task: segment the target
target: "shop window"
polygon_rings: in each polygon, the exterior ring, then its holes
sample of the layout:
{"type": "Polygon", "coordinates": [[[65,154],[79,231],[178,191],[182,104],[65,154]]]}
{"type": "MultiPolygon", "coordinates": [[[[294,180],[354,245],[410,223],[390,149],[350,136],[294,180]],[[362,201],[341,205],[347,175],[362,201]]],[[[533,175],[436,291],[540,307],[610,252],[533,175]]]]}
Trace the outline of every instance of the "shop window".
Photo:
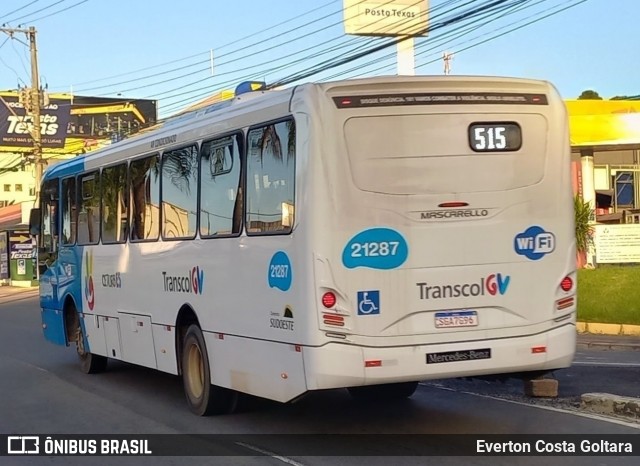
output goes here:
{"type": "Polygon", "coordinates": [[[634,172],[617,172],[614,179],[615,187],[616,204],[618,208],[635,208],[634,195],[634,172]]]}

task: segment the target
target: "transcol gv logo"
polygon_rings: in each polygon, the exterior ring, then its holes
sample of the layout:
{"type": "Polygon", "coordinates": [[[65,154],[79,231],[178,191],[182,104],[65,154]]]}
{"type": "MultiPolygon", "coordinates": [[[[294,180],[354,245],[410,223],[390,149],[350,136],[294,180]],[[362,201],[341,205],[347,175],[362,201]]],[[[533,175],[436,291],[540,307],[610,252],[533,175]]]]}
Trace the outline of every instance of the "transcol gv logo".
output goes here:
{"type": "Polygon", "coordinates": [[[502,295],[506,294],[509,287],[511,276],[500,273],[495,273],[481,278],[474,282],[437,285],[432,285],[426,282],[415,283],[419,290],[420,299],[435,299],[484,296],[488,294],[491,296],[502,295]]]}
{"type": "Polygon", "coordinates": [[[164,290],[166,292],[191,293],[198,294],[202,294],[204,283],[204,270],[201,270],[199,266],[195,266],[184,276],[176,276],[168,275],[166,271],[161,272],[163,276],[164,290]]]}
{"type": "Polygon", "coordinates": [[[84,292],[87,303],[90,310],[94,309],[95,300],[94,291],[94,285],[92,276],[93,268],[93,256],[91,251],[87,251],[85,255],[85,287],[84,292]]]}
{"type": "Polygon", "coordinates": [[[531,226],[524,231],[524,232],[517,235],[514,240],[514,248],[516,253],[524,256],[531,260],[538,260],[551,253],[555,250],[555,237],[553,233],[545,231],[541,226],[531,226]]]}

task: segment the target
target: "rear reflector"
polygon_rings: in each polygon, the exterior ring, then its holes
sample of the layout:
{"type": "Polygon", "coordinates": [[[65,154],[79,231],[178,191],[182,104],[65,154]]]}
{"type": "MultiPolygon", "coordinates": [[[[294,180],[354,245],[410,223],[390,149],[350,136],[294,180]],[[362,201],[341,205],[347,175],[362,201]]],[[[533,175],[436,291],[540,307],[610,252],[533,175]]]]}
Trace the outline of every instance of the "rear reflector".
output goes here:
{"type": "Polygon", "coordinates": [[[344,326],[344,318],[342,315],[332,314],[323,313],[323,322],[325,325],[340,326],[340,327],[344,326]]]}
{"type": "Polygon", "coordinates": [[[546,353],[546,346],[536,346],[538,347],[533,347],[532,346],[531,351],[533,354],[546,353]]]}
{"type": "Polygon", "coordinates": [[[570,307],[574,305],[574,297],[567,297],[556,301],[556,309],[558,310],[562,310],[570,307]]]}
{"type": "Polygon", "coordinates": [[[382,366],[382,361],[380,360],[368,360],[366,361],[365,362],[365,367],[378,367],[382,366]]]}

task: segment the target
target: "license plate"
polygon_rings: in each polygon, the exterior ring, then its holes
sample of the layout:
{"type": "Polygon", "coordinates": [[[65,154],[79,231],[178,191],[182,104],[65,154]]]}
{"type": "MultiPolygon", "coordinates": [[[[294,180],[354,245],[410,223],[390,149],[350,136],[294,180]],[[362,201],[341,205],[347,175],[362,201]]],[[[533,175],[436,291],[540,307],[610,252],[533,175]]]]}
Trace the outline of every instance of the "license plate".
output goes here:
{"type": "Polygon", "coordinates": [[[435,313],[435,328],[445,328],[468,327],[478,326],[478,316],[476,311],[449,311],[445,312],[439,312],[435,313]]]}

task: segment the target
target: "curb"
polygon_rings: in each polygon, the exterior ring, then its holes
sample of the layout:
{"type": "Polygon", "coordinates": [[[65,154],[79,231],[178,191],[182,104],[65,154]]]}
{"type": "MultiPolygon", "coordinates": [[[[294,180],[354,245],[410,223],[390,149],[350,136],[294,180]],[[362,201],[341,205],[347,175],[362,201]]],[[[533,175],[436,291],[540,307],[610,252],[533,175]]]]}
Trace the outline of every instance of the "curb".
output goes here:
{"type": "Polygon", "coordinates": [[[601,342],[577,342],[577,349],[594,349],[596,348],[602,350],[627,351],[640,351],[640,344],[613,343],[601,342]]]}
{"type": "Polygon", "coordinates": [[[578,333],[585,333],[601,335],[611,335],[636,336],[640,336],[640,325],[618,324],[593,323],[589,322],[577,322],[576,325],[578,333]]]}
{"type": "Polygon", "coordinates": [[[620,416],[636,420],[640,420],[640,398],[620,396],[606,393],[586,393],[581,396],[581,408],[585,410],[601,414],[620,416]]]}
{"type": "Polygon", "coordinates": [[[0,299],[2,299],[14,296],[37,296],[39,292],[39,288],[35,287],[23,287],[25,288],[20,287],[16,288],[17,287],[6,287],[2,286],[0,289],[0,299]]]}

